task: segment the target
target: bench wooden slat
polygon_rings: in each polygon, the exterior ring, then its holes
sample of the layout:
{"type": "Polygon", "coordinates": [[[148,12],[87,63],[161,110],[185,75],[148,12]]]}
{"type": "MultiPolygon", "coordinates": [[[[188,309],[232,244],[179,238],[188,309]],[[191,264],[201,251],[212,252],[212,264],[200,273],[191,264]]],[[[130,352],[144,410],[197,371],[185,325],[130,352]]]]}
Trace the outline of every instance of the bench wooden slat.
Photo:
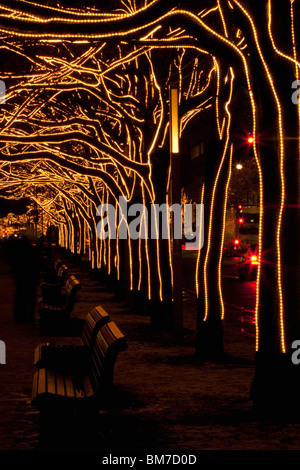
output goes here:
{"type": "Polygon", "coordinates": [[[61,374],[56,374],[56,382],[57,394],[61,396],[65,396],[66,394],[65,383],[64,376],[61,374]]]}
{"type": "Polygon", "coordinates": [[[86,399],[94,395],[94,390],[91,383],[90,378],[89,376],[85,376],[82,381],[85,392],[86,399]]]}
{"type": "Polygon", "coordinates": [[[56,376],[54,371],[50,369],[46,369],[47,381],[46,388],[46,392],[50,394],[57,394],[56,380],[56,376]]]}
{"type": "Polygon", "coordinates": [[[114,335],[115,339],[119,340],[123,339],[121,340],[125,339],[125,337],[123,333],[122,333],[114,322],[110,322],[112,323],[109,323],[110,332],[114,335]]]}
{"type": "Polygon", "coordinates": [[[72,378],[73,382],[74,392],[74,397],[77,398],[83,398],[85,397],[85,393],[83,385],[82,378],[78,379],[76,379],[72,378]]]}
{"type": "Polygon", "coordinates": [[[34,353],[34,364],[38,364],[41,359],[41,356],[42,348],[44,345],[43,343],[43,345],[39,345],[39,346],[35,348],[34,353]]]}
{"type": "Polygon", "coordinates": [[[32,395],[33,397],[38,395],[39,393],[38,387],[39,381],[39,376],[41,372],[41,370],[39,370],[34,373],[33,378],[32,395]]]}
{"type": "Polygon", "coordinates": [[[46,371],[45,369],[41,369],[43,370],[39,370],[38,374],[36,376],[36,392],[37,394],[41,394],[46,393],[47,390],[46,371]]]}
{"type": "Polygon", "coordinates": [[[73,399],[75,396],[74,386],[73,385],[72,378],[68,376],[64,376],[65,385],[66,393],[65,397],[73,399]]]}

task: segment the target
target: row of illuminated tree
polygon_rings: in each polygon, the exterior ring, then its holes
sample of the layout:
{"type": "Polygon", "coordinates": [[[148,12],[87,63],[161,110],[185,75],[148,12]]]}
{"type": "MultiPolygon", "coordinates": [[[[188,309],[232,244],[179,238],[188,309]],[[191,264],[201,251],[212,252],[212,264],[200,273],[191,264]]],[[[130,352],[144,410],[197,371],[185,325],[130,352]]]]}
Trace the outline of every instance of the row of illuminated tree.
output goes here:
{"type": "MultiPolygon", "coordinates": [[[[213,83],[216,78],[216,63],[212,58],[184,48],[161,51],[150,45],[133,45],[129,42],[107,43],[103,41],[68,41],[53,39],[25,40],[16,46],[15,37],[5,38],[5,49],[16,59],[10,69],[0,76],[6,82],[7,92],[0,138],[1,152],[1,191],[10,190],[10,198],[30,197],[50,222],[59,226],[59,243],[75,253],[85,253],[89,258],[93,269],[102,269],[119,281],[126,278],[126,290],[143,294],[144,298],[159,303],[171,302],[172,280],[171,248],[169,240],[151,239],[150,234],[155,227],[148,226],[149,237],[132,240],[129,233],[125,240],[117,233],[115,239],[99,236],[98,206],[109,204],[116,206],[117,228],[121,222],[119,200],[121,196],[127,199],[128,204],[140,203],[146,208],[155,203],[161,204],[168,203],[168,189],[170,184],[169,151],[169,97],[168,86],[175,83],[179,89],[182,133],[202,110],[211,108],[213,83]]],[[[140,231],[147,230],[143,213],[140,219],[140,231]]],[[[179,33],[169,30],[169,37],[179,33]]]]}
{"type": "MultiPolygon", "coordinates": [[[[246,89],[253,130],[253,153],[257,167],[260,206],[259,263],[255,319],[257,357],[272,355],[274,364],[285,361],[295,335],[300,334],[298,265],[300,252],[298,247],[299,221],[299,107],[291,101],[291,83],[299,76],[297,19],[299,15],[299,2],[215,0],[205,2],[202,10],[192,2],[152,0],[148,2],[120,2],[120,10],[107,13],[106,8],[80,10],[21,2],[2,2],[0,18],[1,50],[8,60],[0,77],[7,82],[7,102],[3,111],[0,139],[2,187],[15,187],[16,194],[33,185],[45,188],[53,216],[62,224],[61,241],[75,251],[83,239],[88,238],[93,265],[119,270],[121,260],[127,257],[129,270],[129,289],[145,290],[147,296],[162,302],[170,297],[172,266],[170,262],[170,246],[163,246],[161,241],[151,243],[146,240],[128,244],[122,251],[119,243],[102,242],[96,235],[95,211],[99,204],[110,202],[117,205],[119,196],[126,196],[129,202],[154,203],[167,202],[170,177],[168,130],[169,118],[168,85],[175,83],[179,87],[181,138],[198,113],[209,107],[212,123],[203,186],[199,191],[206,210],[204,247],[199,252],[196,276],[196,288],[198,300],[198,353],[209,358],[223,355],[222,322],[225,312],[222,291],[221,266],[227,195],[235,150],[235,124],[240,118],[240,103],[237,97],[241,84],[246,89]]],[[[278,371],[266,379],[264,359],[260,381],[270,389],[278,371]]]]}

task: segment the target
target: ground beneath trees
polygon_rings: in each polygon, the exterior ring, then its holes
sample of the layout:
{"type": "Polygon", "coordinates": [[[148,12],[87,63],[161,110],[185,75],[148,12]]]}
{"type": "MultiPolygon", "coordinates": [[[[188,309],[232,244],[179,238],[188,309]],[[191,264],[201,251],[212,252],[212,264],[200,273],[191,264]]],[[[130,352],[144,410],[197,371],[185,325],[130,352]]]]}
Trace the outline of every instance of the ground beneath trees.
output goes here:
{"type": "Polygon", "coordinates": [[[9,267],[1,262],[0,279],[1,308],[0,315],[0,339],[5,341],[7,349],[7,365],[0,365],[1,384],[0,397],[0,450],[95,449],[102,451],[124,450],[157,451],[236,450],[300,450],[300,424],[260,420],[253,413],[249,392],[254,372],[254,337],[244,334],[238,311],[228,308],[225,323],[225,349],[228,360],[224,363],[196,363],[194,356],[195,327],[196,323],[194,298],[187,291],[185,300],[184,339],[183,345],[175,345],[171,334],[152,331],[148,317],[131,313],[122,302],[116,300],[113,294],[93,280],[87,272],[77,266],[73,266],[66,260],[70,267],[83,284],[71,320],[69,337],[46,337],[41,335],[37,324],[16,324],[13,320],[14,283],[9,267]],[[47,340],[71,343],[76,341],[86,314],[96,305],[101,305],[105,308],[127,337],[128,351],[119,354],[115,368],[115,390],[108,405],[94,416],[70,416],[67,411],[43,416],[31,406],[31,389],[33,372],[33,353],[36,345],[47,340]]]}

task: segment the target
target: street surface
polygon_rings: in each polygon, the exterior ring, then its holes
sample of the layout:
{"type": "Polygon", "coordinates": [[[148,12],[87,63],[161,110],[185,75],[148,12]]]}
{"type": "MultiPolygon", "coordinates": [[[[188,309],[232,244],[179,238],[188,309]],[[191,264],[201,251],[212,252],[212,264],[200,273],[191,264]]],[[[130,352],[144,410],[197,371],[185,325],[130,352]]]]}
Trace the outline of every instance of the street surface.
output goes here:
{"type": "MultiPolygon", "coordinates": [[[[224,257],[222,269],[222,278],[223,294],[225,306],[230,307],[230,310],[236,312],[235,320],[242,322],[241,327],[245,332],[247,334],[254,335],[254,317],[256,290],[256,281],[245,281],[239,280],[237,272],[237,265],[239,258],[224,257]]],[[[184,297],[195,298],[195,270],[198,250],[190,251],[182,250],[183,270],[183,289],[184,297]]]]}

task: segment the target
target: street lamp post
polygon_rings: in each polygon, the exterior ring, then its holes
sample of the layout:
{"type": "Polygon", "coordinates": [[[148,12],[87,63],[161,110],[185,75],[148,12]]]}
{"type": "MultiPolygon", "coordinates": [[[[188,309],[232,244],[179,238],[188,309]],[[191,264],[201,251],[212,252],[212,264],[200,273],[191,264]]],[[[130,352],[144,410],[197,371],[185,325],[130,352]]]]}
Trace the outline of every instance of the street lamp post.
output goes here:
{"type": "MultiPolygon", "coordinates": [[[[177,87],[169,86],[170,112],[170,159],[171,171],[170,186],[170,205],[177,204],[181,205],[181,169],[179,151],[179,102],[178,97],[179,93],[177,87]]],[[[181,341],[183,333],[183,310],[182,287],[182,240],[174,237],[174,212],[173,210],[172,219],[172,258],[173,280],[173,324],[175,337],[177,341],[181,341]]]]}

